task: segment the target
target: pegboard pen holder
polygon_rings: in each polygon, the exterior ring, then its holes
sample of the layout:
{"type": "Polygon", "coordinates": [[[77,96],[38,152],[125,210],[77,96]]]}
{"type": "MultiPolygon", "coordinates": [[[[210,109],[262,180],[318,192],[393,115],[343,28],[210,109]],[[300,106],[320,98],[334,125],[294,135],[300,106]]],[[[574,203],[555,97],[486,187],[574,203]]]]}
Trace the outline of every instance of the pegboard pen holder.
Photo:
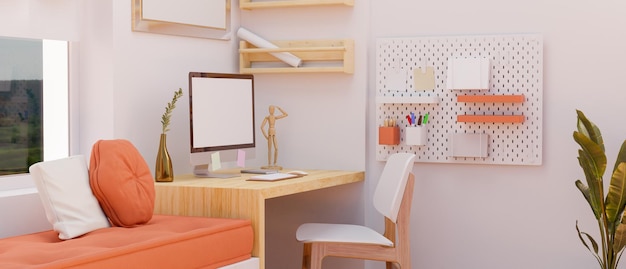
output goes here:
{"type": "Polygon", "coordinates": [[[422,146],[427,144],[428,132],[428,130],[427,125],[420,125],[418,126],[407,126],[405,130],[405,143],[408,145],[413,145],[422,146]]]}
{"type": "Polygon", "coordinates": [[[378,131],[379,137],[379,145],[398,145],[400,142],[400,128],[397,126],[389,127],[381,126],[378,131]]]}

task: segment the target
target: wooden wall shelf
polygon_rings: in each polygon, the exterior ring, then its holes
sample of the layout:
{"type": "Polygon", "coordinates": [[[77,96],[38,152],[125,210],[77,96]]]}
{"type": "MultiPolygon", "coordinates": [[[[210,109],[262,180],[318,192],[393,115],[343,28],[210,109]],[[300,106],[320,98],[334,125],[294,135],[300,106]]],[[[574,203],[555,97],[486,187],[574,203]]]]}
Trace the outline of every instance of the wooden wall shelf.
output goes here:
{"type": "Polygon", "coordinates": [[[486,103],[523,103],[525,100],[524,95],[458,95],[457,98],[457,102],[465,102],[486,103]]]}
{"type": "Polygon", "coordinates": [[[489,123],[523,123],[526,118],[522,115],[457,115],[457,122],[461,122],[476,123],[480,122],[489,123]]]}
{"type": "Polygon", "coordinates": [[[257,1],[257,2],[250,0],[240,0],[240,9],[249,9],[272,8],[284,7],[307,6],[337,5],[354,6],[354,0],[295,0],[273,1],[257,1]]]}
{"type": "Polygon", "coordinates": [[[261,73],[298,73],[331,72],[341,72],[351,74],[354,72],[354,40],[343,39],[341,40],[308,40],[286,41],[270,41],[279,48],[259,48],[246,41],[240,41],[240,73],[246,74],[261,73]],[[288,52],[293,54],[302,60],[302,67],[292,67],[282,63],[279,59],[270,54],[276,52],[288,52]]]}

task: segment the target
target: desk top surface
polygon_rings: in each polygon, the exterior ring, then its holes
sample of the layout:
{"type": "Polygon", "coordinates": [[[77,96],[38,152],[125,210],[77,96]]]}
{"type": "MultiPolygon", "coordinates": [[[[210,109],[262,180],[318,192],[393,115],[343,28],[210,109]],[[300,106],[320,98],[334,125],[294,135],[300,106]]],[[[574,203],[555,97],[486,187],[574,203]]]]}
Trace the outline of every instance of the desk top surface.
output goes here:
{"type": "MultiPolygon", "coordinates": [[[[182,188],[195,188],[224,189],[262,192],[265,197],[273,197],[336,186],[356,182],[364,181],[364,171],[324,170],[302,170],[308,172],[308,175],[300,177],[268,182],[260,181],[248,181],[248,179],[256,174],[241,174],[240,176],[231,178],[206,178],[196,177],[192,174],[188,174],[175,176],[173,182],[155,182],[156,189],[163,188],[177,187],[182,188]]],[[[284,170],[283,172],[291,170],[284,170]]]]}

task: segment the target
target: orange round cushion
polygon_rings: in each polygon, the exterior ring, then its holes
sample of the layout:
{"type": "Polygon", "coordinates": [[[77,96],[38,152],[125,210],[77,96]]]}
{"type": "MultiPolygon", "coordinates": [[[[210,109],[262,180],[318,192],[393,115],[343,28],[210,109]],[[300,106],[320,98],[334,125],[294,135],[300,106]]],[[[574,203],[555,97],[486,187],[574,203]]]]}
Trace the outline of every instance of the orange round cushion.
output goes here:
{"type": "Polygon", "coordinates": [[[128,140],[118,139],[116,140],[99,140],[93,145],[89,170],[89,178],[92,191],[106,215],[114,226],[130,227],[147,223],[152,217],[154,208],[155,194],[153,179],[148,165],[135,147],[128,140]]]}

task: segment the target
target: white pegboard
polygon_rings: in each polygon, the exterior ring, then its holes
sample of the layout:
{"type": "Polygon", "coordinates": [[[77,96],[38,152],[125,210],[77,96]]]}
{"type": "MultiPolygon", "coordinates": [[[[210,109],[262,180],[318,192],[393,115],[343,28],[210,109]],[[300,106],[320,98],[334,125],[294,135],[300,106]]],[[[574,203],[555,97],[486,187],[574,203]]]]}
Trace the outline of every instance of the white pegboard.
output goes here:
{"type": "Polygon", "coordinates": [[[396,119],[401,131],[400,145],[377,145],[377,160],[384,161],[391,154],[397,152],[413,152],[417,155],[416,162],[501,164],[520,165],[542,165],[543,43],[542,35],[530,34],[517,35],[463,36],[445,36],[402,38],[377,38],[376,51],[377,126],[382,126],[386,118],[396,119]],[[490,60],[489,90],[446,90],[447,65],[449,57],[485,57],[490,60]],[[488,135],[488,157],[451,157],[450,136],[455,133],[480,133],[488,135]],[[405,116],[411,112],[423,114],[430,113],[430,121],[428,125],[428,143],[422,146],[410,146],[405,143],[404,131],[407,124],[405,116]],[[524,95],[525,102],[520,103],[469,103],[457,102],[457,95],[524,95]],[[469,123],[457,122],[457,115],[524,115],[524,123],[469,123]],[[435,85],[434,90],[416,91],[414,87],[413,70],[428,66],[434,67],[435,85]],[[407,80],[397,82],[399,69],[407,80]],[[429,103],[431,99],[438,99],[437,103],[429,103]]]}

